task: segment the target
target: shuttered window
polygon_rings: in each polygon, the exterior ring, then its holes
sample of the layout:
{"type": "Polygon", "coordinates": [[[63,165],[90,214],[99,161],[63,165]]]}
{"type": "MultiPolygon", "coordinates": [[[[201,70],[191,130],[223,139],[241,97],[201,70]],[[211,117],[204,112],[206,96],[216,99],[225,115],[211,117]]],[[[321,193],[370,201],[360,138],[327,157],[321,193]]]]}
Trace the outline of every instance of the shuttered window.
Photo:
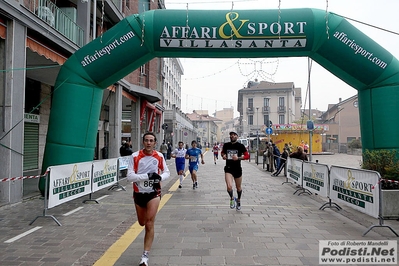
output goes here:
{"type": "Polygon", "coordinates": [[[25,123],[24,126],[24,145],[23,170],[25,171],[27,170],[38,169],[39,151],[38,153],[39,147],[39,124],[29,123],[25,123]]]}

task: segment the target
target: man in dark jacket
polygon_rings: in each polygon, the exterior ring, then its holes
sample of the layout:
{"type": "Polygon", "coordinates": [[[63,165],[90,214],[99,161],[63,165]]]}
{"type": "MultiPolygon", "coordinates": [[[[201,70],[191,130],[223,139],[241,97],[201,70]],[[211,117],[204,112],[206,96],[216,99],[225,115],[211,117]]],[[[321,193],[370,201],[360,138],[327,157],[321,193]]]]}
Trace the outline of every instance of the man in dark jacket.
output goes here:
{"type": "Polygon", "coordinates": [[[279,149],[278,148],[275,144],[274,142],[273,145],[272,143],[273,149],[274,163],[275,169],[279,169],[280,165],[280,158],[281,154],[279,149]]]}
{"type": "Polygon", "coordinates": [[[281,156],[281,161],[280,166],[272,176],[278,176],[285,167],[287,158],[288,158],[288,152],[286,148],[285,149],[284,147],[283,152],[281,156]]]}

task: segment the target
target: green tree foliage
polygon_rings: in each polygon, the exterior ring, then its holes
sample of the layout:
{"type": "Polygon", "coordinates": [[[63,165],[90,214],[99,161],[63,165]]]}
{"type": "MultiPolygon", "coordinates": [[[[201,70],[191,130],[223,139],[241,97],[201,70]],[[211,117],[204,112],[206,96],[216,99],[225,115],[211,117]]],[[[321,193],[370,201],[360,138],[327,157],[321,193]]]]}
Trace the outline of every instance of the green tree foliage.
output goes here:
{"type": "Polygon", "coordinates": [[[355,139],[351,141],[348,145],[349,148],[354,149],[361,149],[362,147],[361,141],[359,139],[355,139]]]}
{"type": "Polygon", "coordinates": [[[383,179],[381,183],[383,189],[399,189],[399,184],[395,182],[387,181],[390,180],[399,181],[399,164],[398,155],[396,150],[375,150],[371,151],[367,150],[363,153],[363,160],[362,169],[373,170],[379,172],[382,178],[383,179]]]}

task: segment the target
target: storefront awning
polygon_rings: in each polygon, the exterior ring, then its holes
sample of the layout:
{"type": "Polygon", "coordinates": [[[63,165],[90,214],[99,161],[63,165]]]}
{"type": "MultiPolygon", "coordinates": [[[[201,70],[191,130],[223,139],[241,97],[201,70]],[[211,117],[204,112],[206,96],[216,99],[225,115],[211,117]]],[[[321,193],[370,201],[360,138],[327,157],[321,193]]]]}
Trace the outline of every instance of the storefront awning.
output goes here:
{"type": "Polygon", "coordinates": [[[59,65],[63,65],[67,58],[61,55],[47,47],[33,39],[27,36],[27,40],[26,44],[29,49],[50,60],[59,64],[59,65]]]}

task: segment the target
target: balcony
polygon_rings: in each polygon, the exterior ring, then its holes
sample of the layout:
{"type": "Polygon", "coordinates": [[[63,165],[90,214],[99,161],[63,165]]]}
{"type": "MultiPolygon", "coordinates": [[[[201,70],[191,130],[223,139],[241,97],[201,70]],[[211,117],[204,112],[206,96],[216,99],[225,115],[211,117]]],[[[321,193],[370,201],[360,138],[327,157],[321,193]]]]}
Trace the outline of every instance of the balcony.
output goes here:
{"type": "Polygon", "coordinates": [[[278,106],[277,110],[278,108],[277,112],[278,110],[278,113],[285,113],[286,111],[286,107],[284,106],[278,106]]]}
{"type": "Polygon", "coordinates": [[[269,113],[270,111],[270,106],[263,106],[262,111],[264,113],[269,113]]]}
{"type": "Polygon", "coordinates": [[[72,7],[64,8],[58,8],[55,4],[48,0],[30,0],[26,7],[34,14],[46,23],[51,27],[80,47],[84,46],[84,33],[83,29],[79,27],[76,23],[77,16],[77,12],[76,8],[72,7]]]}

